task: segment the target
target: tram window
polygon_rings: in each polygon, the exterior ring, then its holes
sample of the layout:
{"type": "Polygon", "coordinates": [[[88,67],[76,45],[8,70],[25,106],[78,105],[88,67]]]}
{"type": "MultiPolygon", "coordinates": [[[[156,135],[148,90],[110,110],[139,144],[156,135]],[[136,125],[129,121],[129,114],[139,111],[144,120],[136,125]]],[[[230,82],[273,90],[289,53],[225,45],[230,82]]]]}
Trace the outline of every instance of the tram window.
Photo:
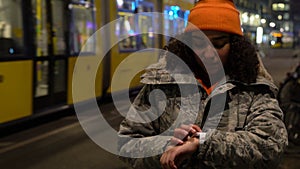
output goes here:
{"type": "Polygon", "coordinates": [[[36,56],[39,57],[43,56],[47,56],[49,55],[48,46],[49,42],[48,42],[50,34],[47,26],[49,22],[47,19],[47,7],[46,0],[33,0],[32,2],[35,15],[36,25],[35,24],[36,32],[36,56]]]}
{"type": "Polygon", "coordinates": [[[154,47],[154,36],[153,32],[154,28],[152,27],[153,25],[152,17],[150,16],[143,15],[139,15],[139,25],[141,33],[141,43],[139,43],[139,48],[150,48],[154,47]]]}
{"type": "Polygon", "coordinates": [[[49,91],[48,80],[48,68],[49,62],[47,61],[37,61],[35,67],[36,65],[36,84],[35,93],[35,97],[45,96],[48,95],[49,91]]]}
{"type": "Polygon", "coordinates": [[[88,3],[92,4],[92,1],[94,0],[72,0],[73,3],[77,3],[80,4],[84,3],[88,3]]]}
{"type": "Polygon", "coordinates": [[[125,10],[134,11],[136,8],[136,4],[135,0],[117,0],[117,5],[119,10],[125,10]]]}
{"type": "Polygon", "coordinates": [[[66,89],[65,90],[66,82],[65,78],[66,70],[66,61],[64,60],[56,60],[54,66],[54,88],[53,86],[54,93],[64,92],[66,89]]]}
{"type": "MultiPolygon", "coordinates": [[[[150,15],[146,13],[142,13],[138,15],[138,23],[141,34],[141,40],[140,38],[139,48],[150,48],[154,47],[154,35],[153,33],[155,28],[153,27],[154,23],[153,18],[151,14],[150,15]]],[[[153,7],[151,3],[146,3],[144,4],[140,4],[139,9],[138,7],[138,12],[151,12],[153,11],[153,7]]]]}
{"type": "Polygon", "coordinates": [[[119,47],[120,51],[137,50],[137,38],[136,33],[135,18],[133,13],[125,12],[119,12],[119,19],[117,20],[116,27],[116,34],[119,40],[120,40],[119,45],[119,47]]]}
{"type": "Polygon", "coordinates": [[[187,22],[188,16],[190,12],[188,11],[180,10],[182,9],[178,6],[166,6],[164,12],[164,31],[165,35],[167,35],[174,36],[183,32],[187,24],[187,22]]]}
{"type": "Polygon", "coordinates": [[[72,55],[75,55],[81,53],[95,53],[95,44],[94,37],[92,36],[95,32],[96,30],[96,26],[94,18],[94,14],[93,7],[88,5],[78,4],[73,4],[68,6],[71,11],[71,15],[72,17],[70,31],[70,51],[72,55]]]}
{"type": "Polygon", "coordinates": [[[24,43],[23,37],[22,14],[22,1],[20,0],[11,1],[5,0],[0,0],[0,45],[0,57],[5,57],[18,56],[22,54],[23,53],[24,43]]]}
{"type": "Polygon", "coordinates": [[[117,0],[118,10],[118,19],[116,25],[115,33],[119,41],[119,49],[121,52],[132,51],[141,49],[146,48],[150,48],[154,47],[154,30],[157,30],[154,26],[154,20],[153,15],[146,13],[149,12],[153,12],[154,7],[153,3],[144,1],[127,0],[125,1],[121,0],[117,0]]]}
{"type": "Polygon", "coordinates": [[[64,2],[61,0],[52,0],[52,30],[54,34],[53,35],[53,54],[56,55],[62,55],[66,53],[66,49],[65,36],[64,34],[65,30],[65,25],[63,24],[67,23],[64,21],[64,2]]]}

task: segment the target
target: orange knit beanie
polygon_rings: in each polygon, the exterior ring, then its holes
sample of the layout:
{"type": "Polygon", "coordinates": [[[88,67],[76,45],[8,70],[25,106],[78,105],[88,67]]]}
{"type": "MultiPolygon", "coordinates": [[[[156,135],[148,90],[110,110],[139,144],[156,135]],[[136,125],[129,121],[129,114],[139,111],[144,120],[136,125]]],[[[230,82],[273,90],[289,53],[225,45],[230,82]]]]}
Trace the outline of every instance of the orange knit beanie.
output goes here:
{"type": "Polygon", "coordinates": [[[207,30],[213,30],[226,32],[235,34],[239,35],[243,35],[241,28],[240,20],[239,16],[239,12],[236,8],[232,0],[200,0],[196,5],[196,6],[192,8],[188,19],[189,22],[185,30],[185,31],[189,31],[194,29],[207,30]]]}

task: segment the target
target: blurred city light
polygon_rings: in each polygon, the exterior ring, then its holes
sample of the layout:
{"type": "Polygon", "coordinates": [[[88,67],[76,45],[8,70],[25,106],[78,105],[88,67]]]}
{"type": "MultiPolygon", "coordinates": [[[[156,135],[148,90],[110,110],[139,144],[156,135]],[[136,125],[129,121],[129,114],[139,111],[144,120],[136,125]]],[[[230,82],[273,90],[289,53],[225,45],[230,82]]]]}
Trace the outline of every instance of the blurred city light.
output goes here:
{"type": "Polygon", "coordinates": [[[257,27],[257,33],[256,42],[257,44],[261,44],[263,40],[263,28],[261,27],[257,27]]]}
{"type": "Polygon", "coordinates": [[[269,26],[273,28],[277,25],[273,22],[270,22],[269,26]]]}

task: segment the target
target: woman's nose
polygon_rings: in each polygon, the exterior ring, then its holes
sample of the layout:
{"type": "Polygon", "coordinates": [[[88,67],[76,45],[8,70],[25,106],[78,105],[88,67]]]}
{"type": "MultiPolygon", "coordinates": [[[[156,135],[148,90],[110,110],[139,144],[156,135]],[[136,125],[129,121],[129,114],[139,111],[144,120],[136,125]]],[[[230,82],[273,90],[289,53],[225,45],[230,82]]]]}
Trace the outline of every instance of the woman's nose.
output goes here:
{"type": "Polygon", "coordinates": [[[207,48],[200,49],[198,48],[194,50],[194,51],[200,59],[211,60],[215,61],[219,58],[217,58],[218,56],[216,51],[213,47],[209,46],[205,47],[207,48]]]}

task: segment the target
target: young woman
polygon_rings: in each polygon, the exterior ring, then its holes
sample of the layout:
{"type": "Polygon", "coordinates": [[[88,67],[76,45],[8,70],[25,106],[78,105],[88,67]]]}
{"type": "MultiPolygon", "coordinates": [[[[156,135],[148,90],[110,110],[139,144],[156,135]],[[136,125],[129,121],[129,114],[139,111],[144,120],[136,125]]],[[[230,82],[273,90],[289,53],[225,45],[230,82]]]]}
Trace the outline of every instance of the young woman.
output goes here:
{"type": "Polygon", "coordinates": [[[242,36],[239,18],[239,14],[231,0],[201,0],[191,11],[189,18],[189,23],[184,34],[179,38],[172,38],[158,63],[149,67],[143,77],[142,81],[145,85],[133,103],[133,107],[128,113],[128,117],[121,124],[119,133],[120,139],[120,156],[134,168],[162,168],[166,169],[189,168],[277,168],[288,141],[285,127],[282,121],[283,115],[276,99],[276,86],[272,83],[272,79],[265,70],[253,45],[242,36]],[[180,68],[179,62],[173,61],[177,56],[190,68],[198,90],[187,90],[195,87],[188,71],[180,68]],[[212,45],[204,43],[203,33],[212,45]]]}

